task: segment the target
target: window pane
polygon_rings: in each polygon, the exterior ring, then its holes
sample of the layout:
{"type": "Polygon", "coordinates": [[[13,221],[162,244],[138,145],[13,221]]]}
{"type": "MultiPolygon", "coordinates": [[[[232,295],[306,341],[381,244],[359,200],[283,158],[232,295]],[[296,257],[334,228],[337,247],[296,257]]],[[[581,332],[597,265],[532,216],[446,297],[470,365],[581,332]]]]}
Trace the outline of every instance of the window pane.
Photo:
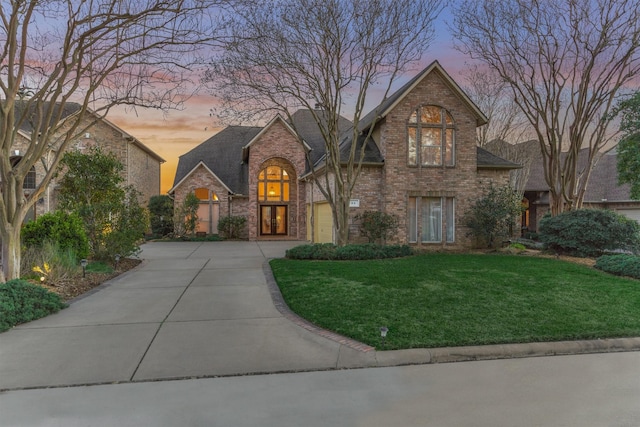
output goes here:
{"type": "Polygon", "coordinates": [[[259,175],[258,179],[260,180],[264,180],[265,178],[265,172],[263,169],[259,174],[259,175]]]}
{"type": "Polygon", "coordinates": [[[442,225],[441,204],[441,198],[422,198],[422,242],[440,242],[441,240],[442,225]]]}
{"type": "Polygon", "coordinates": [[[409,121],[409,123],[417,123],[417,112],[415,112],[410,116],[409,121]]]}
{"type": "Polygon", "coordinates": [[[265,182],[263,181],[258,183],[258,199],[262,201],[266,200],[265,197],[265,182]]]}
{"type": "Polygon", "coordinates": [[[446,137],[445,160],[445,164],[448,166],[452,166],[455,164],[454,153],[454,129],[446,129],[446,137]]]}
{"type": "Polygon", "coordinates": [[[422,147],[421,153],[422,165],[432,166],[441,164],[441,147],[432,147],[426,146],[428,147],[422,147]]]}
{"type": "Polygon", "coordinates": [[[455,242],[455,222],[454,199],[449,197],[445,199],[446,230],[446,241],[450,243],[455,242]]]}
{"type": "Polygon", "coordinates": [[[283,184],[283,188],[282,201],[289,201],[289,196],[290,186],[289,182],[284,182],[283,184]]]}
{"type": "Polygon", "coordinates": [[[433,128],[422,128],[421,131],[422,135],[421,142],[422,146],[438,146],[442,145],[442,134],[441,129],[433,128]]]}
{"type": "Polygon", "coordinates": [[[417,128],[409,127],[408,130],[408,161],[409,165],[417,165],[417,128]]]}
{"type": "Polygon", "coordinates": [[[436,124],[441,124],[441,108],[434,106],[426,106],[422,108],[421,123],[436,124]]]}
{"type": "Polygon", "coordinates": [[[284,169],[282,170],[283,180],[289,180],[289,176],[287,172],[284,169]]]}
{"type": "Polygon", "coordinates": [[[281,199],[281,184],[279,183],[268,183],[267,186],[267,201],[280,201],[281,199]]]}
{"type": "Polygon", "coordinates": [[[417,215],[416,208],[417,198],[410,196],[408,206],[408,220],[409,242],[413,243],[417,242],[417,215]]]}
{"type": "Polygon", "coordinates": [[[452,125],[454,124],[452,116],[447,112],[445,112],[445,123],[448,125],[452,125]]]}
{"type": "Polygon", "coordinates": [[[209,190],[205,188],[199,188],[195,190],[195,196],[200,200],[209,200],[209,190]]]}
{"type": "Polygon", "coordinates": [[[272,166],[267,168],[267,180],[277,180],[279,181],[281,177],[281,168],[280,168],[276,166],[272,166]]]}

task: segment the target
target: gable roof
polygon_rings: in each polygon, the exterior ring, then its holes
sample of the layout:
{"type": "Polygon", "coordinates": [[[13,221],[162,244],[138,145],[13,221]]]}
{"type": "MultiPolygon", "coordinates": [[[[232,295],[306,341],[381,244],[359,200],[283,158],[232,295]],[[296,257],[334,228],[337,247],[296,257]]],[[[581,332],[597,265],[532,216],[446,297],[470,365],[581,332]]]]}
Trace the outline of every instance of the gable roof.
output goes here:
{"type": "Polygon", "coordinates": [[[210,171],[215,171],[215,175],[235,194],[248,194],[247,169],[247,164],[242,161],[243,149],[264,127],[228,126],[188,152],[180,156],[172,188],[169,192],[173,192],[177,185],[202,162],[210,171]]]}
{"type": "Polygon", "coordinates": [[[364,117],[363,117],[358,125],[358,129],[362,131],[366,130],[375,122],[383,118],[415,88],[425,77],[433,72],[438,73],[449,87],[461,98],[475,116],[477,127],[486,124],[488,120],[486,117],[475,104],[449,75],[440,64],[437,59],[425,68],[394,93],[384,100],[375,108],[364,117]]]}
{"type": "MultiPolygon", "coordinates": [[[[140,149],[148,154],[160,163],[165,163],[164,159],[136,138],[113,123],[104,117],[102,117],[90,109],[86,109],[86,113],[95,117],[98,122],[103,123],[122,135],[122,137],[132,143],[140,149]]],[[[34,117],[36,108],[39,106],[33,102],[23,101],[16,101],[16,107],[19,115],[24,115],[25,120],[21,121],[19,131],[24,137],[29,138],[33,132],[35,123],[31,120],[29,120],[29,116],[34,117]]],[[[43,102],[43,107],[46,114],[52,107],[54,117],[59,115],[60,121],[64,121],[81,111],[82,107],[79,103],[71,102],[67,102],[61,107],[60,103],[43,102]]]]}
{"type": "Polygon", "coordinates": [[[277,122],[281,123],[289,133],[297,139],[300,138],[303,140],[301,142],[306,150],[310,150],[311,148],[300,134],[296,133],[295,129],[291,125],[290,123],[283,119],[281,115],[277,114],[274,118],[257,133],[246,145],[242,147],[243,152],[242,157],[242,161],[247,161],[249,154],[249,150],[250,146],[254,143],[261,137],[277,122]]]}

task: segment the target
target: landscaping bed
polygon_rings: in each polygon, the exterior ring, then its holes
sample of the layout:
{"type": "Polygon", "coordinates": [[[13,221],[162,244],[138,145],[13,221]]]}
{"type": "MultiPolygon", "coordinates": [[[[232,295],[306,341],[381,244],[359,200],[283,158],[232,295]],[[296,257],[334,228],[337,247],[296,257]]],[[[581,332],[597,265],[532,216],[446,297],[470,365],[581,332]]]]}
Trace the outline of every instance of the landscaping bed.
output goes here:
{"type": "Polygon", "coordinates": [[[640,282],[607,274],[592,268],[593,260],[578,259],[582,263],[570,262],[552,257],[494,254],[456,254],[434,253],[397,259],[369,261],[308,261],[281,259],[272,261],[271,265],[286,302],[294,312],[319,326],[376,347],[381,347],[380,326],[389,328],[385,349],[418,348],[527,342],[640,336],[640,282]]]}

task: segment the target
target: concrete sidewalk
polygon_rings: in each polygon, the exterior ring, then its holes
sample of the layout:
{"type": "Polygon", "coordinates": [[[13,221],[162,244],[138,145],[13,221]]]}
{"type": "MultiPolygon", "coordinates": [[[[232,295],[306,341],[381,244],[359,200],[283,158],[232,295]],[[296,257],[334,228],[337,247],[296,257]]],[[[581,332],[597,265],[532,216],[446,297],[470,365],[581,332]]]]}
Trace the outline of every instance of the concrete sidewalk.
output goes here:
{"type": "Polygon", "coordinates": [[[377,352],[372,348],[310,325],[290,312],[282,300],[265,264],[268,259],[283,256],[286,249],[301,242],[220,242],[148,243],[143,246],[143,264],[75,301],[66,309],[52,316],[19,326],[0,335],[0,390],[208,377],[264,373],[305,371],[551,355],[635,350],[640,349],[640,339],[603,340],[582,342],[548,343],[377,352]]]}

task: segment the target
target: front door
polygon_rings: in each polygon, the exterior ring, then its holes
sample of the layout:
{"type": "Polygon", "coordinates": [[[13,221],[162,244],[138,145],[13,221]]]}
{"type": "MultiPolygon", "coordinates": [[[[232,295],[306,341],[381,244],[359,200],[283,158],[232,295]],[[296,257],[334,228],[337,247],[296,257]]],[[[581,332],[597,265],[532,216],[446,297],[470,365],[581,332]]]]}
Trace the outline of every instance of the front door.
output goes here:
{"type": "Polygon", "coordinates": [[[287,206],[264,205],[260,209],[260,235],[287,235],[287,206]]]}

